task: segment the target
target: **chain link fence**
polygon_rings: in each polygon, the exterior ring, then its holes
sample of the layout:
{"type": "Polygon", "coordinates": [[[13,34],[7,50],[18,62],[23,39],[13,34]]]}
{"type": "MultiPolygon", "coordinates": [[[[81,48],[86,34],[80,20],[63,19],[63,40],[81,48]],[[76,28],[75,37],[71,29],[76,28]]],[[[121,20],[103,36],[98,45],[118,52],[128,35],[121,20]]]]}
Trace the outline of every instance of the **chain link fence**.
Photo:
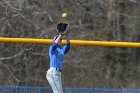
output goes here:
{"type": "MultiPolygon", "coordinates": [[[[66,93],[92,93],[97,92],[102,93],[107,91],[96,91],[94,90],[89,91],[83,90],[74,90],[66,89],[69,88],[77,88],[75,89],[82,88],[108,88],[131,89],[140,89],[140,50],[139,48],[126,48],[112,47],[90,46],[85,46],[71,45],[70,52],[66,55],[62,73],[62,77],[63,85],[65,92],[66,93]]],[[[18,89],[19,88],[3,88],[5,87],[0,88],[1,92],[2,93],[46,93],[46,91],[48,91],[47,93],[51,93],[51,89],[46,78],[46,72],[49,68],[49,49],[50,45],[44,44],[39,44],[7,43],[0,43],[0,85],[3,86],[21,86],[44,87],[48,87],[43,89],[39,88],[43,92],[39,92],[38,87],[37,89],[33,88],[27,88],[23,89],[23,87],[18,89]],[[15,91],[20,91],[18,92],[13,92],[15,91]],[[9,92],[4,92],[4,91],[8,91],[9,92]],[[9,91],[14,91],[12,92],[9,91]]],[[[120,91],[115,91],[117,92],[113,92],[114,93],[118,93],[120,91]]],[[[112,91],[108,91],[106,92],[109,93],[112,91]]]]}

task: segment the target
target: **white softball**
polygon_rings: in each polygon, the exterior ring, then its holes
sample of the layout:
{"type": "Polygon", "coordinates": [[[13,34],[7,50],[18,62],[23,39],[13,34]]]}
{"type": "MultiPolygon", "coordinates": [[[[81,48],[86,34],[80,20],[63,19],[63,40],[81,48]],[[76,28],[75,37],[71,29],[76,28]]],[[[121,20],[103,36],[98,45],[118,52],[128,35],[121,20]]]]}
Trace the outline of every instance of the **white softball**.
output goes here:
{"type": "Polygon", "coordinates": [[[64,18],[68,16],[68,14],[66,13],[62,13],[62,18],[64,18]]]}

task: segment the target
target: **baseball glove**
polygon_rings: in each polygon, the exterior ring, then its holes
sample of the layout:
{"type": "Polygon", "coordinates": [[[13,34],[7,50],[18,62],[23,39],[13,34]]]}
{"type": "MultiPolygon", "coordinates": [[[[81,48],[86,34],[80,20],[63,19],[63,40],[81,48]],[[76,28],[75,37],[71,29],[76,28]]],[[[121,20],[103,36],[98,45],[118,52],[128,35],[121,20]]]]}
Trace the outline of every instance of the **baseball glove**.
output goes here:
{"type": "Polygon", "coordinates": [[[69,33],[68,28],[69,30],[69,24],[67,23],[61,23],[57,24],[57,32],[60,34],[68,34],[69,33]]]}

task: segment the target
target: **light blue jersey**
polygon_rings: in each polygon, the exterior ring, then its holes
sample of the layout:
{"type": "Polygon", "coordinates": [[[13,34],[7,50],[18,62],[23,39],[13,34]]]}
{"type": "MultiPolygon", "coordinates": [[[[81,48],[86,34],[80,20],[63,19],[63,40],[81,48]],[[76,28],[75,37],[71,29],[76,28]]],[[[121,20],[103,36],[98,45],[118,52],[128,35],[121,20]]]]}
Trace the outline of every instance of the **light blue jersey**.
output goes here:
{"type": "Polygon", "coordinates": [[[64,55],[69,51],[70,47],[70,43],[68,43],[64,46],[60,46],[56,43],[54,42],[52,46],[51,45],[49,50],[50,62],[50,67],[52,67],[62,69],[63,64],[64,62],[64,55]]]}

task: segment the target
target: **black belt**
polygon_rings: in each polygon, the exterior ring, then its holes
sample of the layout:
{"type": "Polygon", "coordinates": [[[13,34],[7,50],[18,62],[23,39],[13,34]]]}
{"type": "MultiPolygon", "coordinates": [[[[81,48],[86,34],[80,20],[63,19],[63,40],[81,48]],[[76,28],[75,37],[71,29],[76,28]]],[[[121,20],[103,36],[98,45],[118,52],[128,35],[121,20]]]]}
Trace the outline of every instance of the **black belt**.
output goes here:
{"type": "Polygon", "coordinates": [[[54,68],[58,71],[61,72],[62,70],[58,68],[54,68]]]}

